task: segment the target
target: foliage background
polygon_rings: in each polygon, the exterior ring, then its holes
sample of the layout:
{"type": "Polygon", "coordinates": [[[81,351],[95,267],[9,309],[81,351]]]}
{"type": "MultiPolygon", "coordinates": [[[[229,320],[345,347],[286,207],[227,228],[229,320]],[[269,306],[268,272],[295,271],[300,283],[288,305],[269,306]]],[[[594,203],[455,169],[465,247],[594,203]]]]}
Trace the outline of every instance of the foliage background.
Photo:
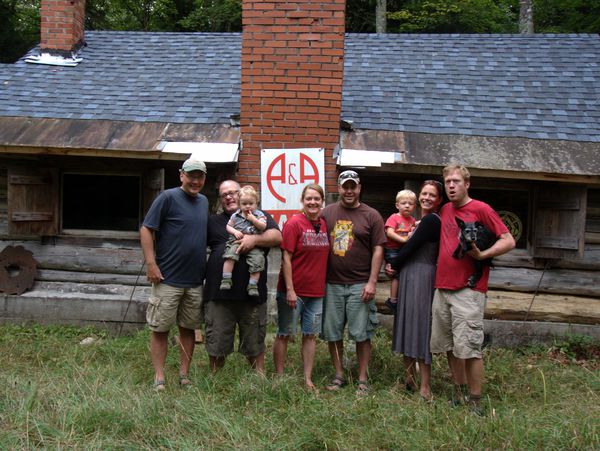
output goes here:
{"type": "MultiPolygon", "coordinates": [[[[223,32],[241,31],[241,0],[86,0],[86,30],[177,31],[223,32]]],[[[387,0],[388,32],[399,33],[514,33],[518,32],[519,0],[387,0]]],[[[535,29],[536,33],[600,33],[600,0],[533,0],[535,29]]],[[[39,41],[39,0],[0,0],[0,62],[14,62],[39,41]]],[[[371,33],[375,31],[376,0],[346,0],[346,28],[348,32],[371,33]]]]}

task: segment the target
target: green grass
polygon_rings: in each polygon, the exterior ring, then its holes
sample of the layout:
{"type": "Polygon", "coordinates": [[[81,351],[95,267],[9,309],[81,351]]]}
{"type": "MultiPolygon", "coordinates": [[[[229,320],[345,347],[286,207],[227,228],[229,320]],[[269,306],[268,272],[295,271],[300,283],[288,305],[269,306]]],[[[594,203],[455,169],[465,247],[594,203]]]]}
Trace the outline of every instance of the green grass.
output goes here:
{"type": "MultiPolygon", "coordinates": [[[[371,370],[371,396],[358,400],[351,385],[334,394],[323,391],[317,397],[302,388],[298,341],[290,346],[287,374],[278,378],[272,377],[273,365],[268,360],[268,378],[261,378],[249,370],[244,359],[236,354],[229,357],[224,369],[216,375],[210,375],[204,348],[197,348],[192,367],[193,387],[180,389],[176,383],[178,355],[175,348],[169,348],[167,391],[157,394],[151,389],[152,373],[148,350],[148,331],[130,337],[112,338],[90,328],[1,326],[0,331],[0,449],[60,448],[93,449],[232,449],[463,449],[600,449],[600,359],[593,353],[585,363],[575,361],[574,345],[588,348],[596,345],[581,339],[567,339],[547,348],[539,347],[520,350],[486,349],[485,418],[470,415],[466,408],[450,408],[447,403],[450,387],[445,360],[438,358],[434,361],[434,402],[428,405],[398,388],[405,377],[400,359],[389,350],[389,337],[382,329],[375,338],[371,370]],[[80,341],[89,336],[99,339],[91,345],[79,345],[80,341]]],[[[319,342],[314,380],[322,387],[332,375],[325,343],[319,342]]]]}

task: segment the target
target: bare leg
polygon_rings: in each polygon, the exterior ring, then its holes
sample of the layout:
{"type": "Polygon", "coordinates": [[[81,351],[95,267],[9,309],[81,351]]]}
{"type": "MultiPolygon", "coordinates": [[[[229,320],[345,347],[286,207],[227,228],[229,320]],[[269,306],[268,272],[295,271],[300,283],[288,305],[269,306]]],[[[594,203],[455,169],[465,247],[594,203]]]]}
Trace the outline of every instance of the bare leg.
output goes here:
{"type": "Polygon", "coordinates": [[[482,387],[484,374],[484,368],[483,359],[478,358],[465,359],[466,373],[470,395],[480,396],[482,391],[482,387]]]}
{"type": "Polygon", "coordinates": [[[305,387],[310,390],[314,390],[316,388],[312,380],[312,373],[314,364],[314,360],[316,351],[316,335],[304,335],[302,338],[302,345],[301,349],[303,364],[304,375],[304,379],[305,387]]]}
{"type": "Polygon", "coordinates": [[[415,373],[416,359],[407,356],[403,356],[403,360],[406,372],[405,386],[407,390],[416,391],[417,386],[416,381],[415,373]]]}
{"type": "Polygon", "coordinates": [[[180,375],[186,375],[189,373],[189,369],[195,345],[195,333],[193,329],[189,329],[181,327],[179,327],[180,353],[180,375]]]}
{"type": "Polygon", "coordinates": [[[340,341],[328,342],[328,346],[331,358],[332,364],[334,368],[336,377],[343,379],[344,375],[344,371],[342,362],[343,356],[343,342],[341,339],[340,341]]]}
{"type": "Polygon", "coordinates": [[[151,358],[155,373],[154,378],[154,382],[166,380],[164,371],[168,346],[168,332],[152,332],[150,346],[151,358]]]}
{"type": "Polygon", "coordinates": [[[209,356],[209,363],[211,370],[213,374],[215,373],[223,367],[225,363],[225,356],[209,356]]]}
{"type": "Polygon", "coordinates": [[[235,261],[230,259],[226,259],[224,262],[223,267],[223,272],[230,273],[232,273],[235,263],[235,261]]]}
{"type": "Polygon", "coordinates": [[[264,352],[254,357],[247,357],[248,361],[253,369],[259,374],[264,376],[265,372],[264,363],[265,365],[265,354],[264,352]]]}
{"type": "Polygon", "coordinates": [[[196,329],[195,332],[195,343],[202,343],[204,340],[203,334],[201,329],[196,329]]]}
{"type": "Polygon", "coordinates": [[[364,340],[366,341],[356,343],[356,350],[358,363],[359,377],[359,381],[368,381],[368,366],[370,361],[371,355],[371,340],[364,340]]]}
{"type": "Polygon", "coordinates": [[[452,351],[448,351],[447,354],[448,363],[451,371],[454,384],[459,385],[463,385],[467,384],[467,378],[465,366],[465,360],[461,359],[455,357],[452,351]]]}
{"type": "Polygon", "coordinates": [[[277,336],[274,342],[273,347],[273,357],[276,373],[280,375],[284,373],[285,363],[289,338],[289,336],[277,336]]]}
{"type": "Polygon", "coordinates": [[[423,361],[419,360],[420,378],[420,395],[425,399],[429,400],[432,398],[431,389],[431,365],[427,364],[423,361]]]}
{"type": "Polygon", "coordinates": [[[390,297],[392,300],[392,302],[396,302],[398,297],[399,282],[399,278],[394,277],[391,281],[390,297]]]}

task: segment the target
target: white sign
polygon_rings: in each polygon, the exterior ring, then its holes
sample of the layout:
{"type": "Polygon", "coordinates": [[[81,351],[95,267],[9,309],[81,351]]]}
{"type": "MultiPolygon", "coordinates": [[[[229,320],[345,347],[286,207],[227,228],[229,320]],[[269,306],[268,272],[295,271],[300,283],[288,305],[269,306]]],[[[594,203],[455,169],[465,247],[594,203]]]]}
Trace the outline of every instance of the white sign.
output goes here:
{"type": "Polygon", "coordinates": [[[261,209],[268,211],[281,227],[288,217],[301,210],[301,194],[305,185],[312,183],[317,183],[325,189],[324,148],[304,148],[302,149],[264,149],[261,153],[261,209]]]}

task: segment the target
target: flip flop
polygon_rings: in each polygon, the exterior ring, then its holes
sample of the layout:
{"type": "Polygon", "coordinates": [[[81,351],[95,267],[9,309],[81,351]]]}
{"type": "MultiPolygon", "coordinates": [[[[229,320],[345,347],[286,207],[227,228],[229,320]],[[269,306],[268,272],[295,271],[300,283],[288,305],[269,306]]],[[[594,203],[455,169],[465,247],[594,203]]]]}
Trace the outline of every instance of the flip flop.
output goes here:
{"type": "Polygon", "coordinates": [[[165,390],[166,390],[165,381],[166,380],[155,380],[153,384],[154,391],[161,392],[165,390]]]}
{"type": "Polygon", "coordinates": [[[366,396],[369,394],[370,388],[368,384],[368,381],[363,381],[359,380],[357,386],[356,395],[360,397],[362,396],[366,396]]]}
{"type": "Polygon", "coordinates": [[[179,377],[179,383],[181,387],[187,387],[191,386],[191,381],[188,375],[182,374],[180,374],[179,377]]]}
{"type": "Polygon", "coordinates": [[[346,385],[347,385],[347,381],[341,377],[335,376],[326,387],[325,387],[327,391],[337,391],[339,390],[346,385]]]}

